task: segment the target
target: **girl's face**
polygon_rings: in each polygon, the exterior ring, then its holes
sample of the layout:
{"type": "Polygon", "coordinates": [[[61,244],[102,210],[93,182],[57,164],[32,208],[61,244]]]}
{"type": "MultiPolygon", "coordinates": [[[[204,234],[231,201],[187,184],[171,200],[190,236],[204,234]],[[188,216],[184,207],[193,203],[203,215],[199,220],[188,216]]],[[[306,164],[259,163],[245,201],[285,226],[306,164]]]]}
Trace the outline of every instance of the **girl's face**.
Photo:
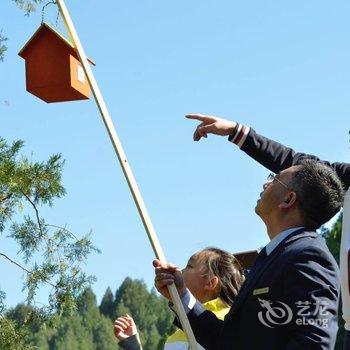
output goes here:
{"type": "Polygon", "coordinates": [[[212,283],[206,266],[204,263],[204,253],[199,252],[193,255],[189,260],[186,267],[182,271],[184,281],[187,287],[197,300],[203,303],[216,298],[217,296],[212,294],[216,293],[213,289],[212,283]]]}

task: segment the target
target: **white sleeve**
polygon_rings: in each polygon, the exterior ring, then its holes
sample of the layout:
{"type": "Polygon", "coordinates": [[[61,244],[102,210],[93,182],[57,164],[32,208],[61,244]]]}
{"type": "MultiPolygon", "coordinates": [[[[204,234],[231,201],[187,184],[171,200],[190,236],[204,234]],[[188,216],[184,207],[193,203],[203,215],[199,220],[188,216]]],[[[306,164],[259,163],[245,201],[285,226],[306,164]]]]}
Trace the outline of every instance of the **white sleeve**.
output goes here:
{"type": "MultiPolygon", "coordinates": [[[[197,304],[197,308],[201,308],[203,313],[205,310],[204,306],[200,304],[189,290],[187,289],[185,294],[184,295],[181,300],[185,311],[187,315],[191,311],[195,305],[196,304],[197,304]]],[[[171,304],[170,308],[176,313],[176,309],[174,304],[171,304]]]]}

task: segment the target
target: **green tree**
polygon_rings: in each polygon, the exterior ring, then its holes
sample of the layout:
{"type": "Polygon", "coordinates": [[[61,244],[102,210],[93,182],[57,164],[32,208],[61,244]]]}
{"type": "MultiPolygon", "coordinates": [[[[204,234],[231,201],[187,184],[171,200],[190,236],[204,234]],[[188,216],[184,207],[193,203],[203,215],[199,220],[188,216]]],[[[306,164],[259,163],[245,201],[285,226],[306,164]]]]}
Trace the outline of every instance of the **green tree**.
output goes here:
{"type": "MultiPolygon", "coordinates": [[[[77,309],[72,313],[64,312],[59,321],[55,327],[39,319],[32,323],[28,322],[31,316],[36,310],[28,305],[20,304],[6,313],[6,320],[16,327],[22,324],[21,333],[24,339],[30,339],[30,343],[40,350],[61,350],[65,349],[84,350],[113,350],[117,348],[117,341],[114,335],[112,319],[102,314],[96,302],[96,297],[91,288],[87,288],[77,297],[77,309]]],[[[113,314],[116,310],[122,314],[127,312],[133,315],[137,323],[145,350],[159,350],[163,349],[165,339],[169,331],[173,331],[172,321],[173,317],[164,298],[158,297],[155,291],[148,291],[143,281],[126,278],[116,293],[117,297],[117,303],[111,306],[111,310],[106,309],[107,314],[113,314]]],[[[18,349],[30,349],[24,342],[18,349]]],[[[0,339],[0,350],[7,347],[1,347],[2,339],[0,339]]],[[[15,335],[20,333],[16,330],[15,335]]],[[[17,338],[16,342],[22,340],[17,338]]]]}
{"type": "MultiPolygon", "coordinates": [[[[93,276],[88,276],[81,270],[81,264],[85,262],[88,255],[91,251],[99,251],[92,245],[89,233],[79,238],[65,227],[51,224],[45,221],[40,212],[43,207],[53,205],[54,200],[65,195],[65,190],[61,183],[63,162],[59,154],[53,155],[45,162],[35,162],[20,153],[23,146],[23,141],[16,141],[9,145],[4,140],[0,138],[0,234],[5,235],[15,241],[18,247],[18,252],[16,260],[8,255],[6,251],[0,250],[0,257],[23,271],[25,275],[24,288],[27,307],[20,306],[14,310],[10,310],[3,321],[11,320],[2,327],[2,336],[5,337],[5,330],[9,332],[9,336],[22,342],[29,337],[23,337],[23,324],[27,327],[34,324],[37,317],[52,320],[53,316],[58,317],[65,310],[75,310],[75,300],[82,290],[94,280],[93,276]],[[44,285],[50,286],[48,305],[40,308],[35,307],[35,298],[37,290],[44,285]],[[19,337],[14,337],[12,332],[18,332],[19,337]],[[25,317],[25,323],[22,322],[25,317]]],[[[0,316],[6,315],[5,298],[5,291],[0,291],[0,316]]]]}
{"type": "Polygon", "coordinates": [[[144,344],[145,349],[157,349],[158,347],[158,345],[161,339],[161,337],[155,324],[153,324],[149,326],[147,330],[147,338],[143,341],[145,341],[145,346],[144,344]]]}
{"type": "Polygon", "coordinates": [[[41,325],[40,319],[36,316],[34,307],[21,303],[16,306],[16,307],[11,309],[6,312],[5,317],[13,322],[14,322],[15,327],[19,332],[22,339],[26,339],[28,344],[34,344],[33,339],[33,335],[39,332],[41,325]]]}
{"type": "Polygon", "coordinates": [[[174,315],[169,309],[167,299],[157,296],[155,289],[152,289],[149,299],[149,305],[153,313],[157,316],[155,322],[158,332],[161,337],[158,342],[158,350],[162,350],[165,342],[168,336],[174,332],[176,328],[173,324],[174,315]]]}
{"type": "Polygon", "coordinates": [[[115,350],[117,341],[114,335],[113,324],[110,319],[104,316],[105,315],[100,315],[93,330],[93,340],[96,350],[115,350]]]}
{"type": "Polygon", "coordinates": [[[97,321],[100,317],[100,313],[97,304],[96,297],[94,293],[91,288],[86,288],[77,301],[77,310],[78,314],[82,317],[82,321],[84,326],[92,337],[92,334],[97,321]]]}
{"type": "Polygon", "coordinates": [[[339,265],[340,247],[341,240],[342,226],[342,213],[329,231],[328,229],[322,229],[322,233],[330,250],[339,265]]]}
{"type": "Polygon", "coordinates": [[[102,314],[112,319],[114,310],[113,311],[114,305],[114,299],[112,291],[110,287],[108,287],[102,299],[99,309],[101,313],[102,314]]]}
{"type": "MultiPolygon", "coordinates": [[[[322,234],[326,241],[327,245],[339,265],[340,248],[342,228],[342,213],[334,224],[331,229],[322,228],[322,234]]],[[[336,344],[335,346],[335,350],[343,350],[344,330],[344,321],[342,317],[342,310],[341,303],[340,301],[338,318],[339,328],[336,344]]]]}
{"type": "Polygon", "coordinates": [[[130,278],[126,278],[116,293],[115,304],[116,302],[115,318],[126,313],[131,314],[135,321],[140,332],[140,336],[142,337],[144,330],[146,330],[148,325],[154,323],[153,312],[147,313],[149,309],[148,305],[149,293],[146,286],[144,282],[140,280],[133,280],[130,278]]]}
{"type": "Polygon", "coordinates": [[[3,33],[1,31],[0,34],[0,61],[3,61],[5,52],[7,49],[6,44],[5,46],[5,42],[7,41],[7,38],[1,34],[3,33]]]}
{"type": "Polygon", "coordinates": [[[25,14],[28,15],[33,12],[35,11],[37,5],[41,3],[43,1],[41,0],[12,0],[20,9],[24,10],[25,14]]]}
{"type": "Polygon", "coordinates": [[[45,350],[50,350],[49,343],[49,342],[51,338],[51,330],[47,330],[49,329],[43,323],[39,329],[37,333],[33,333],[31,338],[31,342],[38,348],[36,349],[45,350]]]}
{"type": "MultiPolygon", "coordinates": [[[[15,4],[17,6],[22,10],[24,11],[25,15],[27,15],[27,16],[33,12],[37,8],[35,7],[43,1],[41,0],[12,0],[15,4]]],[[[3,35],[1,31],[0,32],[0,61],[3,61],[5,53],[7,49],[5,43],[8,39],[3,35]]]]}
{"type": "Polygon", "coordinates": [[[58,154],[51,156],[46,162],[35,162],[18,153],[23,146],[23,141],[15,141],[12,145],[8,145],[4,140],[0,138],[0,233],[8,232],[8,237],[13,239],[18,245],[23,262],[19,262],[8,256],[5,251],[0,251],[0,256],[24,271],[26,275],[24,286],[27,292],[27,304],[34,304],[36,291],[41,285],[48,284],[53,288],[49,294],[50,311],[56,311],[63,307],[74,308],[74,299],[93,279],[82,272],[80,265],[84,262],[91,251],[98,251],[90,242],[90,233],[79,238],[66,228],[47,223],[41,215],[39,210],[44,206],[52,206],[55,199],[65,195],[65,190],[61,183],[63,162],[58,154]]]}
{"type": "Polygon", "coordinates": [[[116,341],[113,332],[113,326],[111,320],[100,314],[99,310],[96,303],[96,297],[91,288],[87,288],[79,297],[77,303],[77,311],[72,315],[66,314],[63,318],[50,342],[50,349],[53,350],[69,349],[80,350],[115,350],[116,341]]]}
{"type": "Polygon", "coordinates": [[[132,315],[138,328],[142,344],[145,350],[151,350],[158,349],[164,342],[167,332],[173,330],[172,325],[173,315],[169,309],[165,300],[156,296],[155,290],[149,292],[144,282],[140,280],[133,280],[129,278],[126,278],[116,293],[115,302],[115,311],[114,318],[122,315],[126,313],[132,315]]]}
{"type": "Polygon", "coordinates": [[[25,338],[26,334],[23,330],[23,328],[19,327],[16,323],[6,317],[2,317],[0,320],[0,349],[23,350],[33,350],[34,348],[33,346],[26,344],[25,338]]]}
{"type": "Polygon", "coordinates": [[[95,350],[93,343],[92,333],[84,326],[83,319],[78,313],[75,313],[71,315],[66,315],[62,317],[61,321],[58,326],[55,335],[51,338],[50,345],[50,349],[55,350],[65,350],[69,349],[80,350],[95,350]]]}

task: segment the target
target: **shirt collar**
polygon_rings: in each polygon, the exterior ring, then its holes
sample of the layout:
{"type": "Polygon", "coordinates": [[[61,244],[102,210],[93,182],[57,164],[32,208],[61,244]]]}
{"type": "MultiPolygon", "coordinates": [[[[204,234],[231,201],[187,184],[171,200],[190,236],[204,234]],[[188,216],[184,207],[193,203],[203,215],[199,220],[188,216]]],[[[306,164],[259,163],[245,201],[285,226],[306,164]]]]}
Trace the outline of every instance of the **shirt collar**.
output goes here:
{"type": "Polygon", "coordinates": [[[266,253],[268,257],[276,247],[286,238],[292,233],[301,228],[303,227],[294,227],[283,231],[275,236],[266,246],[266,253]]]}
{"type": "Polygon", "coordinates": [[[230,306],[229,306],[225,303],[223,301],[219,296],[218,298],[211,300],[203,304],[204,307],[208,310],[213,312],[217,312],[227,308],[230,308],[230,306]]]}

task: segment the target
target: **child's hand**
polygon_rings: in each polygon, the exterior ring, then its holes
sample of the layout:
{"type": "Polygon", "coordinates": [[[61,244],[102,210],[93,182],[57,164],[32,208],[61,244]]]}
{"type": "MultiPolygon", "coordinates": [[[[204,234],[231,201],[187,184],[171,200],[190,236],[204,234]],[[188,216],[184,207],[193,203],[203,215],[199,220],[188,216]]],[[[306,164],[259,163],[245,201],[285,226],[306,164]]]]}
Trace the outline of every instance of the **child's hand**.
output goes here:
{"type": "Polygon", "coordinates": [[[120,341],[128,338],[133,335],[137,334],[137,328],[132,317],[128,315],[127,315],[119,317],[115,320],[114,325],[114,333],[115,335],[120,341]]]}

